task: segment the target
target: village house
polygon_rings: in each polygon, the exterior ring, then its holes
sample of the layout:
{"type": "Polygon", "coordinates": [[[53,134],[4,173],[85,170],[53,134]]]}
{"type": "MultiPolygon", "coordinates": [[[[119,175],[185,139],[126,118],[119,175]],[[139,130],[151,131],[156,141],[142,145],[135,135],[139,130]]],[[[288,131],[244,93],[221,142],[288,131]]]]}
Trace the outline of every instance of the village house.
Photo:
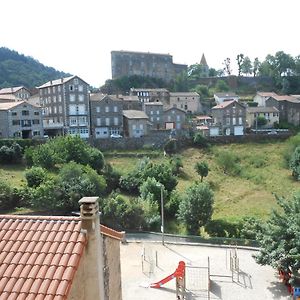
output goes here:
{"type": "Polygon", "coordinates": [[[183,129],[186,124],[186,112],[176,107],[174,107],[164,110],[164,125],[165,123],[164,129],[179,129],[177,130],[183,129]]]}
{"type": "Polygon", "coordinates": [[[91,94],[90,99],[91,123],[91,135],[95,138],[108,138],[112,135],[121,135],[123,132],[123,101],[119,98],[107,95],[100,94],[102,93],[91,94]]]}
{"type": "Polygon", "coordinates": [[[0,89],[0,98],[4,99],[6,97],[9,99],[14,99],[14,101],[23,101],[28,99],[31,95],[30,90],[23,86],[18,86],[20,87],[14,87],[4,88],[0,89]]]}
{"type": "Polygon", "coordinates": [[[0,138],[36,138],[43,137],[44,133],[43,131],[42,114],[41,108],[37,106],[29,104],[25,101],[21,101],[15,102],[0,103],[0,138]]]}
{"type": "Polygon", "coordinates": [[[230,101],[226,101],[212,108],[213,125],[210,129],[210,136],[221,135],[244,135],[244,131],[246,126],[246,107],[240,103],[235,100],[230,101]]]}
{"type": "Polygon", "coordinates": [[[38,216],[10,215],[0,215],[0,294],[2,300],[11,299],[45,300],[50,299],[73,300],[122,300],[120,258],[120,241],[124,239],[124,234],[113,230],[99,224],[98,197],[84,197],[79,202],[81,206],[80,217],[38,216]]]}
{"type": "Polygon", "coordinates": [[[169,91],[167,89],[163,88],[154,88],[156,89],[150,88],[131,88],[130,91],[130,95],[135,96],[137,96],[139,100],[141,103],[152,102],[161,102],[164,104],[169,103],[170,95],[169,91]]]}
{"type": "Polygon", "coordinates": [[[234,100],[237,101],[239,100],[239,96],[234,93],[230,92],[223,92],[221,93],[215,93],[214,96],[215,101],[217,105],[220,104],[221,104],[226,101],[230,101],[234,100]]]}
{"type": "Polygon", "coordinates": [[[143,109],[146,114],[149,118],[151,123],[152,124],[151,129],[157,130],[164,129],[164,124],[163,113],[164,115],[163,104],[160,102],[149,102],[147,103],[143,103],[143,109]]]}
{"type": "Polygon", "coordinates": [[[265,101],[271,97],[275,97],[278,96],[276,93],[272,92],[257,92],[257,93],[253,99],[253,102],[258,103],[258,107],[259,106],[265,107],[266,105],[265,101]]]}
{"type": "Polygon", "coordinates": [[[266,100],[266,106],[269,107],[276,107],[279,111],[280,117],[280,121],[282,121],[298,126],[300,125],[300,100],[295,97],[286,95],[284,95],[278,96],[277,94],[277,96],[273,96],[266,100]]]}
{"type": "Polygon", "coordinates": [[[134,110],[123,110],[123,120],[124,136],[129,137],[141,137],[147,135],[148,135],[149,129],[149,118],[144,111],[134,110]]]}
{"type": "Polygon", "coordinates": [[[50,136],[62,135],[67,134],[74,135],[78,135],[82,138],[88,138],[90,134],[89,132],[90,124],[89,99],[89,84],[77,76],[73,76],[54,80],[52,80],[38,87],[39,91],[40,102],[43,112],[43,122],[45,133],[50,136]]]}
{"type": "Polygon", "coordinates": [[[257,107],[247,107],[246,113],[247,113],[246,117],[247,123],[247,127],[249,127],[257,129],[258,127],[263,128],[274,128],[274,124],[279,124],[279,110],[275,107],[265,107],[259,106],[257,107]],[[265,118],[267,122],[266,124],[262,126],[257,126],[259,125],[257,121],[259,117],[265,118]]]}
{"type": "Polygon", "coordinates": [[[171,91],[170,96],[169,107],[175,107],[179,108],[183,110],[187,113],[196,114],[202,113],[203,111],[202,106],[200,100],[200,96],[198,93],[194,92],[176,92],[172,93],[171,91]]]}

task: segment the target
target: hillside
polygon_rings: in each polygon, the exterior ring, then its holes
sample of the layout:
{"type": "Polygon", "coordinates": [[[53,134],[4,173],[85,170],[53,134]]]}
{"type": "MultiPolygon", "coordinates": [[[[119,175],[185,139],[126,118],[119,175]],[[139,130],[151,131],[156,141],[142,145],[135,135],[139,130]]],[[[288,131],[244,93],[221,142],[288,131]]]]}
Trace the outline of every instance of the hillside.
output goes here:
{"type": "Polygon", "coordinates": [[[40,85],[52,79],[70,76],[70,74],[58,71],[52,67],[48,67],[42,64],[38,61],[31,57],[20,54],[17,52],[1,46],[0,51],[0,88],[16,86],[21,86],[23,85],[29,88],[32,88],[40,85]]]}

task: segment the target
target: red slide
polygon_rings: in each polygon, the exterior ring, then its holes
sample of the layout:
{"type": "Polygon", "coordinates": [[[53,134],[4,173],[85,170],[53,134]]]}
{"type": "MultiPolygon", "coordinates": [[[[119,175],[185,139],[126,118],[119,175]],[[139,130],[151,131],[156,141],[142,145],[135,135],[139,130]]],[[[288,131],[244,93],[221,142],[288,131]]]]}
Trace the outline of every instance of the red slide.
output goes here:
{"type": "Polygon", "coordinates": [[[185,263],[182,261],[180,261],[176,270],[175,271],[175,272],[161,280],[159,282],[153,283],[149,286],[152,288],[159,288],[166,283],[175,278],[183,278],[185,273],[185,263]]]}

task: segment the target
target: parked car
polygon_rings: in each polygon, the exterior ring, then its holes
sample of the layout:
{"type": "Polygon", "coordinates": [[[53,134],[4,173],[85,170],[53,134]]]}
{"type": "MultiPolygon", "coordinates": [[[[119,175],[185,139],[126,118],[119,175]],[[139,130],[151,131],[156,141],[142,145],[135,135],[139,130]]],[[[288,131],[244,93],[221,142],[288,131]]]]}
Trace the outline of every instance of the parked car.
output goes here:
{"type": "Polygon", "coordinates": [[[122,135],[114,133],[115,134],[111,134],[110,137],[113,138],[122,138],[122,135]]]}

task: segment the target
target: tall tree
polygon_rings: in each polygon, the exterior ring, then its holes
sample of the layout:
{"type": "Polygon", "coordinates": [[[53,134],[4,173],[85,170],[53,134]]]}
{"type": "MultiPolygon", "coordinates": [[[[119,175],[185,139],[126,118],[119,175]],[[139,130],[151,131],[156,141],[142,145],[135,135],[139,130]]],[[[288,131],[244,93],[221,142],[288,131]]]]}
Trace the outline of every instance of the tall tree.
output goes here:
{"type": "Polygon", "coordinates": [[[261,63],[260,62],[257,56],[254,60],[253,65],[253,75],[255,78],[257,74],[261,63]]]}
{"type": "Polygon", "coordinates": [[[263,228],[262,233],[257,236],[260,244],[260,251],[256,258],[257,262],[262,265],[268,265],[286,272],[290,272],[295,275],[298,274],[298,270],[300,269],[300,192],[297,192],[292,199],[286,200],[282,198],[277,198],[277,201],[281,208],[281,210],[273,211],[271,217],[263,228]]]}
{"type": "Polygon", "coordinates": [[[241,67],[241,73],[246,74],[244,75],[248,75],[252,74],[252,64],[250,59],[247,55],[246,57],[244,57],[241,67]]]}
{"type": "Polygon", "coordinates": [[[206,161],[200,161],[202,162],[197,162],[195,165],[195,169],[198,174],[201,178],[201,182],[203,181],[203,177],[206,177],[208,175],[209,169],[208,165],[206,161]]]}
{"type": "Polygon", "coordinates": [[[240,76],[242,72],[242,67],[244,59],[244,54],[238,54],[236,60],[237,60],[238,68],[238,76],[240,76]]]}
{"type": "Polygon", "coordinates": [[[223,69],[225,74],[229,75],[227,76],[231,75],[232,70],[231,67],[231,62],[230,58],[227,57],[223,62],[224,67],[223,69]]]}

